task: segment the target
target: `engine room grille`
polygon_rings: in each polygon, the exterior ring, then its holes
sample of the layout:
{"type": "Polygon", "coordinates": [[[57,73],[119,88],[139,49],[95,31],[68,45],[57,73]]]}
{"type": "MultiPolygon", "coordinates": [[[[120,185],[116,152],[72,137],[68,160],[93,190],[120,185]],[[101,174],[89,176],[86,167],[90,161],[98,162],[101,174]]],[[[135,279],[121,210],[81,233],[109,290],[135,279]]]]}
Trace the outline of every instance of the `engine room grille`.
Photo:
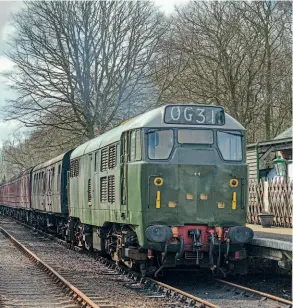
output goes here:
{"type": "Polygon", "coordinates": [[[91,185],[91,179],[89,179],[88,182],[88,202],[91,202],[92,198],[91,185]]]}
{"type": "Polygon", "coordinates": [[[107,177],[102,177],[100,180],[100,196],[101,202],[107,202],[107,177]]]}
{"type": "Polygon", "coordinates": [[[115,201],[115,179],[114,175],[112,175],[108,177],[108,202],[110,203],[114,203],[115,201]]]}
{"type": "Polygon", "coordinates": [[[101,171],[106,171],[108,168],[108,152],[109,154],[108,148],[105,148],[101,150],[101,171]]]}
{"type": "Polygon", "coordinates": [[[116,145],[113,145],[109,147],[109,164],[108,162],[109,169],[113,169],[116,165],[116,145]]]}
{"type": "Polygon", "coordinates": [[[79,176],[79,159],[73,159],[75,160],[71,160],[70,163],[70,177],[75,177],[79,176]]]}

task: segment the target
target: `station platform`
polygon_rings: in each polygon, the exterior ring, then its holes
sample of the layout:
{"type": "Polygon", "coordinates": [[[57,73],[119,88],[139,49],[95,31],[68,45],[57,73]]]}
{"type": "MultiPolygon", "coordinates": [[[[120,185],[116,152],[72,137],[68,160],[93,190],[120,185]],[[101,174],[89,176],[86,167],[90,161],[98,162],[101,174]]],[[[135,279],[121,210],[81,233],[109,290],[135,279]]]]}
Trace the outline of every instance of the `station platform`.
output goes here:
{"type": "Polygon", "coordinates": [[[252,224],[246,224],[246,226],[250,228],[254,231],[255,235],[255,237],[259,238],[260,237],[267,237],[281,240],[290,241],[291,241],[292,237],[292,233],[293,229],[291,228],[286,228],[276,227],[272,226],[271,228],[264,228],[260,225],[252,224]]]}
{"type": "Polygon", "coordinates": [[[278,227],[264,228],[260,225],[248,224],[246,226],[250,228],[254,231],[254,239],[249,243],[249,247],[248,251],[250,256],[256,256],[261,257],[265,259],[276,260],[281,268],[288,269],[292,267],[292,228],[282,228],[278,227]]]}
{"type": "Polygon", "coordinates": [[[250,244],[264,247],[268,247],[285,251],[292,252],[292,229],[290,228],[282,228],[278,227],[264,228],[260,225],[251,224],[247,224],[247,227],[251,228],[254,232],[254,239],[250,244]]]}

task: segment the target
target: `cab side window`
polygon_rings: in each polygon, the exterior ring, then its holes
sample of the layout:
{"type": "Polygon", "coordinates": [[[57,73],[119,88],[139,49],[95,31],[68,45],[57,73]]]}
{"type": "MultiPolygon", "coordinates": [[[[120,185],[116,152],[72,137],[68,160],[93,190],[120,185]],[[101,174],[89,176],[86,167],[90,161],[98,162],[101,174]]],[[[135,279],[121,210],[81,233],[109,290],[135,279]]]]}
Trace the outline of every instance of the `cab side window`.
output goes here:
{"type": "Polygon", "coordinates": [[[130,137],[131,141],[130,139],[130,161],[135,161],[135,157],[136,141],[136,136],[135,131],[132,131],[130,137]]]}
{"type": "Polygon", "coordinates": [[[135,160],[137,161],[142,159],[142,151],[141,136],[141,132],[140,130],[136,130],[136,149],[135,160]]]}
{"type": "Polygon", "coordinates": [[[141,130],[137,129],[138,130],[131,131],[130,136],[130,150],[129,161],[133,162],[134,161],[138,161],[142,159],[142,153],[141,134],[141,130]]]}

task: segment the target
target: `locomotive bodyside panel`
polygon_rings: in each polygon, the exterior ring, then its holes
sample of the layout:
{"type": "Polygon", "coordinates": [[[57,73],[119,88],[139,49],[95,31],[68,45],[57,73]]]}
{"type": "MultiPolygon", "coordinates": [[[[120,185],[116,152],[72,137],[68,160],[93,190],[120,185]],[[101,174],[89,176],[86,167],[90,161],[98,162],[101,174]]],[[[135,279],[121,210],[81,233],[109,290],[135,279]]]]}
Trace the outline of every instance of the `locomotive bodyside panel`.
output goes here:
{"type": "Polygon", "coordinates": [[[84,155],[78,158],[78,173],[75,174],[74,177],[70,175],[70,216],[74,217],[78,217],[82,223],[88,224],[92,224],[92,217],[93,211],[92,206],[88,204],[88,190],[87,181],[92,178],[92,161],[88,155],[84,155]]]}
{"type": "MultiPolygon", "coordinates": [[[[127,207],[126,205],[121,205],[121,201],[120,197],[121,193],[121,181],[120,148],[119,144],[113,144],[117,146],[116,155],[116,162],[114,167],[109,169],[101,170],[101,152],[104,148],[86,154],[72,160],[71,159],[72,168],[74,168],[74,160],[78,160],[78,172],[73,174],[73,169],[71,171],[70,178],[70,216],[79,218],[82,223],[97,226],[102,226],[108,222],[131,223],[130,215],[125,215],[127,207]]],[[[140,187],[138,182],[136,186],[140,187]]]]}

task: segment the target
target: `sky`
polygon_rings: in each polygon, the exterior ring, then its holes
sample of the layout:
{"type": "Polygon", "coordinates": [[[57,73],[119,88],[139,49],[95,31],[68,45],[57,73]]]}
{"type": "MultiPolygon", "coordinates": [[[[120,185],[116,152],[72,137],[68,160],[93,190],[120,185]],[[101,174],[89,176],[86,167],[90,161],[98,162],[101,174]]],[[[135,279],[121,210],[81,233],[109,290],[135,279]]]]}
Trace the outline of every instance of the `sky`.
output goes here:
{"type": "MultiPolygon", "coordinates": [[[[12,33],[13,29],[11,25],[11,15],[16,12],[20,9],[22,4],[21,1],[16,2],[12,1],[0,1],[0,110],[5,107],[5,100],[15,97],[15,95],[12,90],[9,89],[7,85],[7,80],[2,74],[11,70],[13,63],[5,56],[5,52],[9,51],[9,45],[6,43],[9,39],[9,35],[12,33]]],[[[3,112],[0,111],[0,145],[14,132],[20,128],[20,124],[16,121],[4,121],[3,112]]]]}
{"type": "MultiPolygon", "coordinates": [[[[4,1],[0,0],[0,147],[4,141],[11,137],[14,132],[21,130],[23,130],[22,125],[17,121],[4,121],[3,110],[1,113],[1,109],[5,109],[6,100],[15,98],[16,94],[12,90],[8,88],[8,81],[2,74],[11,70],[13,65],[11,61],[6,57],[5,52],[9,51],[9,46],[7,43],[9,40],[9,36],[13,33],[13,28],[11,24],[12,18],[12,14],[17,12],[17,11],[21,10],[23,4],[22,1],[4,1]]],[[[167,14],[171,14],[174,10],[174,6],[187,3],[189,0],[153,0],[158,7],[167,14]]]]}

